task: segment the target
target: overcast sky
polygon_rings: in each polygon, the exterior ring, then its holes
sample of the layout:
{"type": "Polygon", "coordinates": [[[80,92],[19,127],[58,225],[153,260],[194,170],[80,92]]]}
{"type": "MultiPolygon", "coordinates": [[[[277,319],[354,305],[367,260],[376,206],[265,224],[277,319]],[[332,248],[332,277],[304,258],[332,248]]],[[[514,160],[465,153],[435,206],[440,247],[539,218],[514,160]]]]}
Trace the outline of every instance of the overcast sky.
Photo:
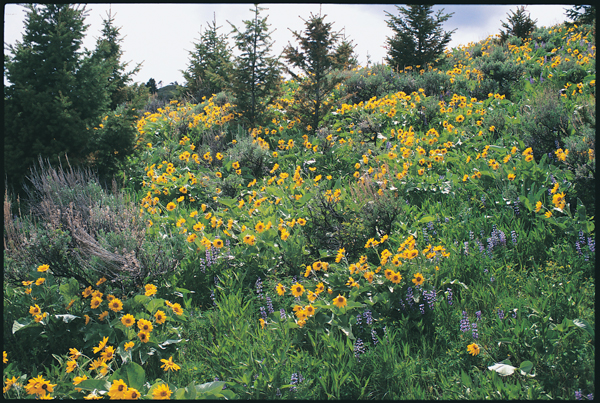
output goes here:
{"type": "MultiPolygon", "coordinates": [[[[175,81],[183,85],[185,81],[180,70],[185,70],[189,63],[189,53],[214,15],[221,34],[229,35],[232,29],[228,22],[243,30],[245,20],[252,19],[252,4],[139,4],[87,4],[88,16],[85,21],[89,26],[83,47],[93,49],[102,27],[102,21],[110,7],[114,18],[114,25],[121,28],[123,56],[121,60],[130,63],[129,68],[143,61],[142,68],[134,78],[136,82],[146,83],[151,77],[165,85],[175,81]]],[[[333,29],[339,31],[343,29],[347,38],[353,41],[360,65],[366,66],[368,54],[372,63],[381,62],[385,56],[384,46],[387,37],[392,36],[392,31],[386,24],[386,11],[398,16],[396,6],[388,4],[264,4],[259,6],[266,8],[260,15],[267,16],[274,41],[273,54],[277,56],[288,43],[297,46],[290,31],[302,31],[305,27],[302,19],[308,19],[311,13],[318,14],[320,7],[326,22],[333,22],[333,29]]],[[[446,31],[456,29],[449,46],[453,47],[479,41],[499,32],[502,21],[506,21],[509,11],[516,10],[517,5],[445,5],[434,6],[434,10],[443,9],[445,13],[455,13],[444,25],[446,31]]],[[[25,8],[16,4],[7,4],[4,8],[4,44],[14,44],[17,40],[21,41],[24,28],[25,8]]],[[[537,20],[537,26],[551,26],[566,20],[565,10],[569,5],[537,5],[527,5],[532,19],[537,20]]]]}

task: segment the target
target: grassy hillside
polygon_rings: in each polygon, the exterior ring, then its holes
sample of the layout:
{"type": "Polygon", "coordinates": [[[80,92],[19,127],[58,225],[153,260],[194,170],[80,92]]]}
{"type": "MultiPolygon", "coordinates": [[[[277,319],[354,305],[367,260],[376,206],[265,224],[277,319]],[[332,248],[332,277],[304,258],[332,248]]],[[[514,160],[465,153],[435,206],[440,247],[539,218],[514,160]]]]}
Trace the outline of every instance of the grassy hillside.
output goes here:
{"type": "Polygon", "coordinates": [[[300,126],[290,112],[297,83],[288,81],[265,126],[246,128],[238,124],[233,98],[223,93],[198,104],[174,102],[138,120],[137,154],[128,161],[124,193],[104,192],[84,173],[39,177],[38,221],[26,216],[5,222],[5,352],[5,377],[32,386],[23,390],[11,384],[4,396],[20,397],[40,391],[30,379],[39,374],[53,386],[52,397],[95,395],[186,398],[423,399],[572,399],[581,395],[593,397],[595,373],[595,40],[588,27],[555,26],[536,30],[528,42],[513,37],[504,45],[494,38],[450,50],[438,68],[393,70],[381,65],[341,72],[345,79],[325,101],[336,106],[317,130],[300,126]],[[50,212],[67,208],[63,217],[50,212]]]}

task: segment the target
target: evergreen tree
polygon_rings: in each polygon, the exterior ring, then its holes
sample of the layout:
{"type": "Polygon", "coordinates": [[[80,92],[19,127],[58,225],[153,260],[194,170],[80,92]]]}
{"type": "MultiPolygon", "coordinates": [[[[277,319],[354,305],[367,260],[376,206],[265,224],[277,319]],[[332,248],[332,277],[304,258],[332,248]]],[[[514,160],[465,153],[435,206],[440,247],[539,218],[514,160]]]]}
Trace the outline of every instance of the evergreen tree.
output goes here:
{"type": "Polygon", "coordinates": [[[566,9],[565,13],[568,18],[575,24],[586,24],[595,26],[596,18],[595,9],[595,5],[574,5],[572,9],[566,9]]]}
{"type": "Polygon", "coordinates": [[[121,60],[123,53],[121,46],[123,40],[120,36],[120,28],[114,27],[114,18],[111,12],[109,11],[103,21],[102,35],[97,41],[95,50],[92,57],[94,62],[105,66],[107,77],[107,88],[111,101],[109,108],[115,110],[120,105],[126,102],[135,101],[140,94],[130,85],[133,80],[132,76],[138,73],[141,68],[142,63],[137,64],[135,68],[128,72],[124,72],[129,63],[122,63],[121,60]]]}
{"type": "Polygon", "coordinates": [[[290,75],[299,82],[299,87],[294,96],[293,110],[304,126],[310,126],[313,131],[317,129],[321,120],[333,105],[326,102],[327,97],[338,83],[343,80],[339,77],[335,77],[330,74],[335,68],[343,68],[352,65],[351,57],[353,49],[350,43],[346,41],[336,48],[336,44],[340,38],[340,33],[332,31],[332,23],[324,23],[325,16],[311,14],[309,20],[305,20],[306,30],[302,33],[291,31],[301,47],[296,49],[290,44],[285,48],[283,53],[286,60],[290,65],[301,70],[304,77],[300,77],[288,68],[290,75]]]}
{"type": "Polygon", "coordinates": [[[151,95],[153,95],[157,93],[157,91],[158,91],[156,82],[154,78],[150,78],[146,84],[145,85],[146,89],[147,87],[151,95]]]}
{"type": "Polygon", "coordinates": [[[358,61],[356,53],[354,51],[355,45],[352,44],[352,41],[343,36],[342,40],[336,48],[333,57],[333,63],[334,69],[345,70],[349,70],[358,66],[358,61]]]}
{"type": "Polygon", "coordinates": [[[507,22],[502,22],[502,26],[505,30],[500,29],[500,38],[501,42],[505,42],[509,37],[514,36],[523,39],[528,38],[535,29],[537,20],[532,20],[526,11],[525,6],[517,7],[516,12],[511,10],[509,15],[507,12],[508,18],[507,22]]]}
{"type": "Polygon", "coordinates": [[[271,36],[272,32],[268,32],[267,17],[261,19],[258,14],[264,9],[255,4],[254,10],[249,10],[254,13],[254,19],[244,21],[246,29],[242,32],[229,22],[232,27],[236,48],[242,53],[234,59],[231,81],[231,89],[236,98],[237,109],[242,113],[242,119],[250,126],[254,127],[266,121],[265,113],[268,105],[273,103],[280,89],[281,77],[279,70],[280,65],[277,57],[273,57],[269,55],[272,45],[271,36]]]}
{"type": "Polygon", "coordinates": [[[408,5],[408,8],[396,6],[400,13],[398,17],[386,12],[390,19],[385,22],[394,32],[394,37],[387,37],[388,52],[387,61],[392,68],[403,69],[407,66],[422,66],[435,63],[443,53],[445,46],[450,42],[453,31],[443,31],[442,24],[454,14],[443,14],[443,9],[438,11],[434,18],[433,14],[432,5],[408,5]]]}
{"type": "Polygon", "coordinates": [[[201,35],[200,39],[195,45],[195,50],[189,52],[190,56],[190,63],[186,71],[182,71],[184,77],[186,81],[185,86],[189,94],[198,100],[204,96],[209,97],[222,91],[226,88],[231,72],[231,51],[227,43],[227,39],[225,35],[219,35],[217,31],[220,27],[216,26],[216,18],[214,18],[212,24],[208,23],[208,27],[201,35]]]}
{"type": "Polygon", "coordinates": [[[28,5],[23,41],[7,47],[11,54],[5,65],[7,80],[12,84],[5,89],[4,155],[5,171],[8,183],[19,189],[29,167],[37,161],[39,155],[49,159],[50,163],[57,164],[60,156],[67,154],[71,164],[76,165],[83,162],[86,156],[89,136],[88,126],[92,126],[100,115],[108,110],[109,98],[105,83],[99,78],[104,77],[104,67],[94,62],[88,53],[80,50],[87,26],[84,22],[86,15],[85,7],[80,9],[67,4],[48,4],[44,5],[28,5]]]}

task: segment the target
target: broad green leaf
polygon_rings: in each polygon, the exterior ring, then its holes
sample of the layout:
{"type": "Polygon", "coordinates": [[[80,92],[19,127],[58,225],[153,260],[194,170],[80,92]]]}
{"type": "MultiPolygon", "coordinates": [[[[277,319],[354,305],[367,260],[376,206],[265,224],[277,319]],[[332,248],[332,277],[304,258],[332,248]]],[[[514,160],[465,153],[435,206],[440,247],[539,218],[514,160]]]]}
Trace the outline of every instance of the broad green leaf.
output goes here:
{"type": "Polygon", "coordinates": [[[110,382],[106,380],[98,379],[88,379],[81,382],[77,385],[77,387],[82,389],[83,390],[87,390],[91,391],[95,390],[104,391],[108,391],[110,388],[110,382]]]}
{"type": "Polygon", "coordinates": [[[582,319],[577,318],[573,320],[573,324],[578,327],[581,328],[589,333],[592,337],[593,338],[595,338],[595,331],[587,321],[582,319]]]}
{"type": "Polygon", "coordinates": [[[132,387],[138,390],[142,390],[144,384],[146,380],[145,377],[145,372],[143,368],[138,364],[134,362],[128,362],[115,371],[109,379],[112,381],[116,380],[121,379],[129,386],[127,387],[132,387]]]}
{"type": "Polygon", "coordinates": [[[159,299],[155,299],[151,300],[145,304],[147,310],[152,314],[153,314],[157,311],[156,310],[164,306],[165,306],[165,300],[163,299],[157,298],[159,299]]]}
{"type": "Polygon", "coordinates": [[[210,382],[198,385],[195,386],[197,393],[204,394],[215,394],[221,391],[226,383],[227,382],[221,381],[213,381],[215,382],[210,382]]]}
{"type": "Polygon", "coordinates": [[[526,375],[532,377],[534,376],[529,374],[533,368],[533,363],[530,361],[523,361],[519,367],[521,375],[526,375]]]}
{"type": "Polygon", "coordinates": [[[197,396],[197,391],[194,383],[192,380],[184,390],[183,388],[184,392],[183,399],[190,400],[195,400],[197,396]]]}
{"type": "Polygon", "coordinates": [[[24,322],[20,322],[16,320],[13,323],[12,332],[13,334],[32,323],[32,319],[29,320],[25,319],[22,321],[24,322]]]}

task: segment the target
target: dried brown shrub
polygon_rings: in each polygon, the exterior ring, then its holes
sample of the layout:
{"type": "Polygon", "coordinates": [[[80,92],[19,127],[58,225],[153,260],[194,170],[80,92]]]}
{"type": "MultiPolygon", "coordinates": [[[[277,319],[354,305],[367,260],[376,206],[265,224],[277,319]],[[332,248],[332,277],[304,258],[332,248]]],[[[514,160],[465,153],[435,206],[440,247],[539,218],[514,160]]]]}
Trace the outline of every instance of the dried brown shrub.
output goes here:
{"type": "Polygon", "coordinates": [[[179,263],[168,242],[153,243],[146,239],[146,225],[135,205],[126,194],[116,191],[116,186],[113,182],[113,190],[110,194],[100,187],[97,179],[91,171],[71,168],[65,169],[61,166],[57,169],[40,159],[40,166],[33,169],[29,177],[32,186],[25,189],[28,195],[28,213],[20,216],[10,215],[11,203],[6,193],[4,204],[4,241],[6,262],[4,280],[15,282],[26,280],[29,272],[40,264],[49,264],[55,277],[76,278],[82,286],[94,285],[99,278],[105,277],[124,293],[131,292],[150,278],[161,276],[175,269],[179,263]]]}

